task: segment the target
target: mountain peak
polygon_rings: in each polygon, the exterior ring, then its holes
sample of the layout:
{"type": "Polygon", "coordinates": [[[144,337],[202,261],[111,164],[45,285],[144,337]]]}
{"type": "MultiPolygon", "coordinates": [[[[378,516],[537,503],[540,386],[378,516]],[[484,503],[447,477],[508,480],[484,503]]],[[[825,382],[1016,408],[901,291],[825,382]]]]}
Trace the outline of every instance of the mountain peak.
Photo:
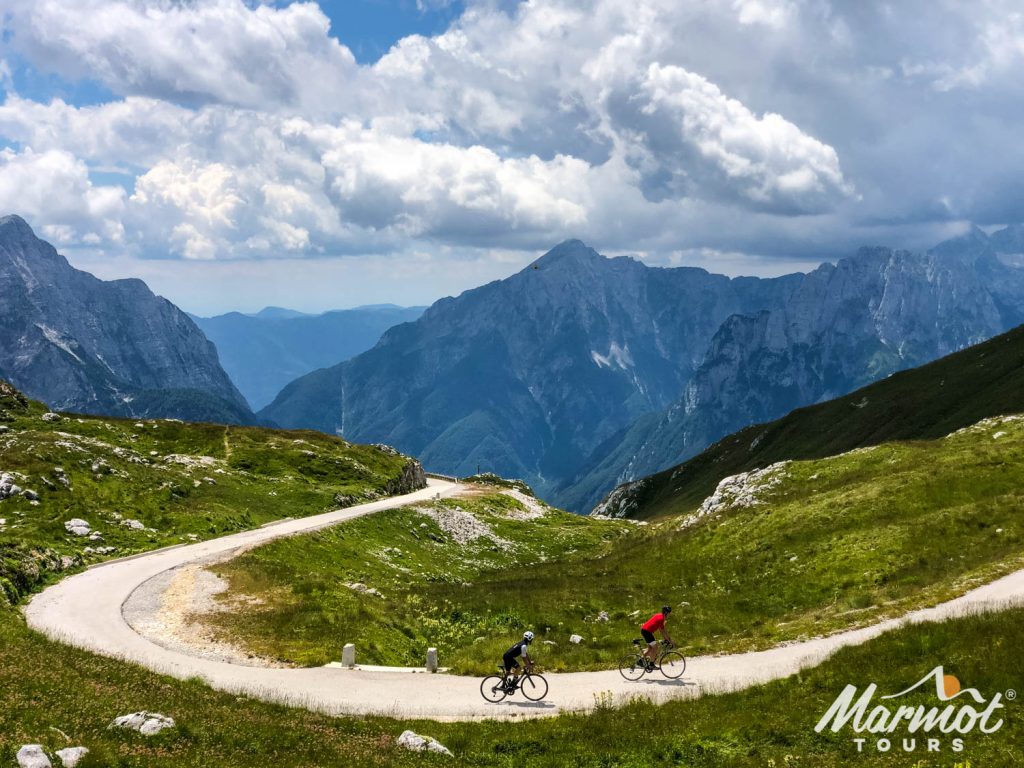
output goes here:
{"type": "Polygon", "coordinates": [[[992,233],[990,237],[990,242],[997,251],[1005,253],[1024,253],[1024,224],[1016,223],[1018,224],[1012,224],[1002,229],[992,233]]]}
{"type": "Polygon", "coordinates": [[[984,251],[989,250],[991,246],[988,235],[981,229],[974,224],[965,233],[942,242],[930,249],[928,253],[942,257],[966,258],[973,261],[984,251]]]}
{"type": "Polygon", "coordinates": [[[580,263],[605,259],[598,252],[578,239],[569,239],[557,245],[531,264],[531,268],[549,267],[561,263],[567,262],[580,263]]]}
{"type": "Polygon", "coordinates": [[[9,237],[16,235],[20,237],[35,237],[35,233],[30,226],[22,217],[13,214],[0,217],[0,236],[9,237]]]}

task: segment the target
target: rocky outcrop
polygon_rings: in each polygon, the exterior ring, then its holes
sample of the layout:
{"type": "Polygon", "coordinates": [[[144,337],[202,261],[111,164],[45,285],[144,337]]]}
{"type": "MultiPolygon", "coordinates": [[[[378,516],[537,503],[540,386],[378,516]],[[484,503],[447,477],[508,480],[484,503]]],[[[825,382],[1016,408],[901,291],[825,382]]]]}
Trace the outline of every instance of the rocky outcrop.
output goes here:
{"type": "Polygon", "coordinates": [[[27,595],[50,574],[59,573],[81,564],[81,557],[62,555],[52,549],[35,547],[7,542],[0,544],[0,603],[16,604],[27,595]]]}
{"type": "Polygon", "coordinates": [[[119,728],[133,730],[143,735],[154,735],[166,729],[172,728],[176,725],[174,719],[163,714],[140,711],[116,718],[108,727],[112,729],[119,728]]]}
{"type": "MultiPolygon", "coordinates": [[[[17,478],[11,473],[4,472],[0,474],[0,501],[16,496],[21,495],[23,491],[22,487],[17,484],[17,478]]],[[[24,476],[19,477],[24,478],[24,476]]]]}
{"type": "Polygon", "coordinates": [[[28,399],[18,390],[8,382],[0,379],[0,421],[10,421],[17,415],[23,414],[28,411],[28,399]]]}
{"type": "Polygon", "coordinates": [[[622,518],[629,518],[633,516],[639,507],[642,496],[649,482],[646,478],[637,481],[621,484],[615,488],[592,510],[591,515],[597,517],[622,518]]]}
{"type": "Polygon", "coordinates": [[[64,526],[67,532],[75,536],[81,537],[90,535],[91,531],[91,528],[89,523],[83,519],[75,518],[64,522],[64,526]]]}
{"type": "Polygon", "coordinates": [[[47,243],[37,238],[26,222],[15,216],[0,217],[0,284],[5,292],[0,307],[0,368],[15,387],[58,410],[125,416],[174,416],[191,419],[253,423],[255,418],[219,363],[215,349],[189,317],[165,299],[154,295],[141,280],[103,281],[73,267],[47,243]]]}
{"type": "Polygon", "coordinates": [[[401,495],[425,488],[427,484],[425,472],[420,462],[414,459],[408,459],[398,477],[388,482],[385,488],[386,495],[401,495]]]}

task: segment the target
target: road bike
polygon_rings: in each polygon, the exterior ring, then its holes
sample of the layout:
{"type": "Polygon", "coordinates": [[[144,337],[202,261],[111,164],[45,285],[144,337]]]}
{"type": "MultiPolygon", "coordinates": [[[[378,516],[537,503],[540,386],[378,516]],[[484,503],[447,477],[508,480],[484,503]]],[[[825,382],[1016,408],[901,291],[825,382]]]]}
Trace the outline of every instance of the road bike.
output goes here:
{"type": "Polygon", "coordinates": [[[516,678],[505,672],[504,667],[499,665],[502,674],[490,675],[484,678],[480,687],[481,693],[484,699],[492,703],[497,703],[519,690],[527,700],[539,701],[547,695],[548,689],[548,683],[544,677],[527,669],[516,678]]]}
{"type": "Polygon", "coordinates": [[[653,663],[642,654],[646,648],[646,642],[642,639],[634,639],[633,644],[636,648],[623,658],[619,665],[619,671],[625,679],[633,681],[639,680],[645,673],[660,670],[665,677],[671,679],[678,679],[684,673],[686,666],[686,658],[681,652],[674,650],[672,644],[664,641],[659,641],[659,654],[653,663]]]}

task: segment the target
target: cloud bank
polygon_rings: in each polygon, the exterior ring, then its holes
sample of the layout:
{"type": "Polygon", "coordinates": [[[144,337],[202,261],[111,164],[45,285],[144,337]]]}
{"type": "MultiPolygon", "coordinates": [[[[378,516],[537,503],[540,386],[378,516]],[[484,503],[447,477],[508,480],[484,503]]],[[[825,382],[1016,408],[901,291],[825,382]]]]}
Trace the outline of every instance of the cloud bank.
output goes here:
{"type": "Polygon", "coordinates": [[[632,251],[675,264],[690,254],[728,253],[730,261],[827,257],[861,242],[926,243],[967,220],[997,224],[1021,209],[1024,154],[1016,134],[1023,114],[1024,15],[1011,2],[856,4],[810,0],[531,0],[513,5],[479,0],[440,36],[408,36],[372,65],[359,65],[323,10],[314,2],[267,4],[228,0],[12,0],[4,17],[3,83],[0,207],[27,215],[63,246],[87,245],[121,255],[196,260],[321,258],[346,254],[476,252],[542,249],[568,236],[582,236],[608,252],[632,251]],[[16,62],[67,82],[97,83],[111,96],[82,105],[18,94],[9,72],[16,62]]]}

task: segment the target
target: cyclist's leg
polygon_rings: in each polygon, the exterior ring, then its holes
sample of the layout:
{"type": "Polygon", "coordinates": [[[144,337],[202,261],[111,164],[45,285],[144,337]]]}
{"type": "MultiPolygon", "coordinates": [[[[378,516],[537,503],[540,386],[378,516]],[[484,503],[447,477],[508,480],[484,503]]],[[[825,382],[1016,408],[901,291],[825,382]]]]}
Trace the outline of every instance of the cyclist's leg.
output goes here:
{"type": "Polygon", "coordinates": [[[503,660],[505,672],[506,684],[509,687],[514,687],[518,677],[519,665],[514,657],[504,656],[503,660]]]}
{"type": "Polygon", "coordinates": [[[654,663],[657,657],[658,648],[656,639],[652,632],[641,628],[641,633],[647,644],[647,647],[643,655],[652,663],[654,663]]]}

